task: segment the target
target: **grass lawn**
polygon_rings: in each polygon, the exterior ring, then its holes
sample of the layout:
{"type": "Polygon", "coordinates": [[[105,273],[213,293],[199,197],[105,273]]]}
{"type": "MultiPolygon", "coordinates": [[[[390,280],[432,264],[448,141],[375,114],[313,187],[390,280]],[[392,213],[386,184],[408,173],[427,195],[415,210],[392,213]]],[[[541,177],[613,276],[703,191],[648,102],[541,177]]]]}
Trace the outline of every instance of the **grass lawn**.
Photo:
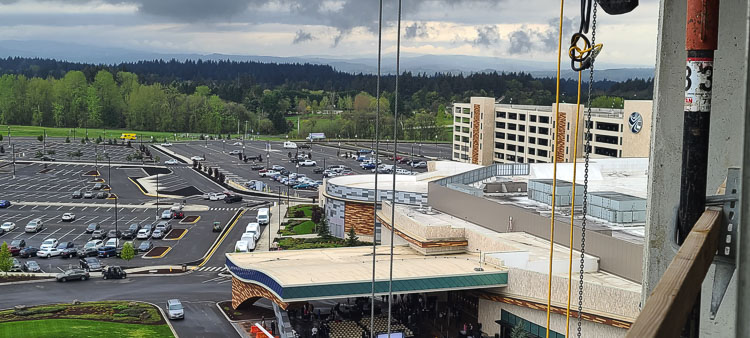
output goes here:
{"type": "Polygon", "coordinates": [[[288,208],[287,213],[287,217],[291,217],[290,218],[294,217],[296,211],[299,210],[303,211],[304,215],[304,217],[309,218],[311,217],[312,213],[312,209],[313,205],[295,205],[297,206],[292,206],[288,208]]]}
{"type": "Polygon", "coordinates": [[[59,337],[83,338],[108,337],[174,337],[167,324],[155,325],[131,324],[75,319],[47,319],[45,320],[35,320],[0,323],[0,338],[31,337],[59,337]]]}
{"type": "Polygon", "coordinates": [[[310,234],[312,233],[315,226],[315,223],[311,221],[306,221],[292,228],[295,234],[299,235],[306,234],[310,234]]]}
{"type": "MultiPolygon", "coordinates": [[[[73,131],[75,130],[76,139],[86,135],[86,128],[57,128],[47,127],[10,125],[11,137],[36,137],[41,136],[45,130],[48,137],[60,137],[58,138],[70,137],[73,141],[73,131]]],[[[170,141],[175,141],[175,133],[171,132],[142,131],[115,129],[107,129],[105,134],[105,129],[95,128],[88,128],[88,134],[90,139],[94,139],[99,136],[103,138],[115,138],[119,139],[122,133],[134,133],[144,141],[150,141],[151,135],[155,138],[157,142],[162,142],[166,138],[170,141]]],[[[190,133],[178,132],[176,137],[178,141],[183,140],[195,140],[199,138],[200,133],[190,133]]],[[[262,135],[254,139],[276,141],[282,140],[282,136],[274,136],[262,135]]],[[[0,125],[0,134],[7,139],[7,125],[0,125]]],[[[230,134],[232,139],[239,139],[242,135],[234,134],[230,134]]],[[[223,138],[227,134],[222,134],[223,138]]]]}

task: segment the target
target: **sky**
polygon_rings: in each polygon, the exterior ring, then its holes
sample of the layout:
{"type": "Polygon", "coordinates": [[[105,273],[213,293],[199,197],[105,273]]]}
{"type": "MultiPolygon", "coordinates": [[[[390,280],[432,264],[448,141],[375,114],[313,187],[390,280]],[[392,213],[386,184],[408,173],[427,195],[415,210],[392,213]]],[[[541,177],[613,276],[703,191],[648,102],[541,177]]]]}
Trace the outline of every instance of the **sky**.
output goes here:
{"type": "MultiPolygon", "coordinates": [[[[164,53],[180,53],[291,56],[376,57],[378,42],[378,0],[0,0],[0,40],[43,40],[164,53]]],[[[456,55],[486,56],[541,61],[556,61],[560,3],[552,0],[404,0],[402,5],[401,52],[411,54],[456,55]]],[[[598,10],[596,41],[605,44],[600,57],[611,63],[654,67],[659,6],[658,0],[641,0],[638,8],[626,15],[612,16],[598,10]]],[[[395,54],[397,37],[397,0],[383,0],[383,54],[395,54]]],[[[580,2],[568,0],[564,8],[563,46],[568,45],[571,34],[579,29],[580,2]]]]}

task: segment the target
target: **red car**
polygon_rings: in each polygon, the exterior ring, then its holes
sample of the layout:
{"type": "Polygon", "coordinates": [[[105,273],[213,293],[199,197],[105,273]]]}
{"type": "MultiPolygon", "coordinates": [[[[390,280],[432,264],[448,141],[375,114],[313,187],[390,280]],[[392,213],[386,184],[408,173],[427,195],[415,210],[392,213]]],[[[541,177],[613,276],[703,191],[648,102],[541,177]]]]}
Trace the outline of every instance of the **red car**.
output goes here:
{"type": "Polygon", "coordinates": [[[20,251],[25,248],[26,245],[25,240],[21,239],[15,239],[10,243],[9,248],[10,251],[13,256],[15,256],[19,255],[20,251]]]}
{"type": "Polygon", "coordinates": [[[172,211],[172,217],[176,219],[180,219],[184,218],[184,213],[181,211],[172,211]]]}

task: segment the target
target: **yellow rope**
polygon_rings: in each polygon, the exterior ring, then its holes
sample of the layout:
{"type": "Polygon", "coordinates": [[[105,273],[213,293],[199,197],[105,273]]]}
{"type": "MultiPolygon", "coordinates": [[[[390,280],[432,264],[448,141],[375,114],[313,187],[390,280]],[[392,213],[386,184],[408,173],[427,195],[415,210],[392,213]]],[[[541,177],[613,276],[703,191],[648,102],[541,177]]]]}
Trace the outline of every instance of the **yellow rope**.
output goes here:
{"type": "Polygon", "coordinates": [[[560,14],[559,27],[558,42],[556,95],[555,123],[553,145],[553,182],[551,202],[552,202],[551,208],[550,237],[549,268],[548,283],[547,305],[546,316],[546,337],[549,338],[550,332],[551,289],[553,256],[554,252],[555,199],[557,172],[557,152],[561,150],[557,148],[558,139],[557,130],[561,127],[559,123],[560,85],[560,69],[561,59],[562,33],[562,28],[564,8],[564,0],[560,0],[560,14]]]}
{"type": "MultiPolygon", "coordinates": [[[[570,221],[569,244],[569,258],[568,281],[567,303],[566,312],[566,331],[565,336],[568,337],[569,333],[570,311],[571,299],[572,277],[573,245],[573,236],[574,218],[576,189],[576,181],[577,161],[578,133],[580,113],[581,83],[581,72],[578,72],[578,89],[577,96],[576,119],[573,135],[574,135],[573,158],[573,181],[572,192],[570,221]]],[[[587,217],[584,214],[583,217],[587,217]]]]}

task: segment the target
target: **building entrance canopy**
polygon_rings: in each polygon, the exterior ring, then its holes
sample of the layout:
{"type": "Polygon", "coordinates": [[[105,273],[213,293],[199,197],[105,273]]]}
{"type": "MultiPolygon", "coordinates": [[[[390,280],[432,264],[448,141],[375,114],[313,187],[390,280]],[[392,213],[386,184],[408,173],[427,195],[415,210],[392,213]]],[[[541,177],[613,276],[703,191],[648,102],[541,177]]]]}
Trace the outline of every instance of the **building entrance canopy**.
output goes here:
{"type": "MultiPolygon", "coordinates": [[[[372,246],[346,248],[298,250],[248,253],[230,253],[226,255],[226,264],[233,277],[233,303],[235,307],[248,299],[262,297],[271,299],[284,308],[291,302],[372,295],[372,246]]],[[[394,250],[393,273],[393,292],[397,294],[502,287],[507,285],[507,270],[486,264],[479,265],[479,255],[463,254],[436,256],[425,256],[406,246],[396,246],[394,250]]],[[[389,283],[389,247],[377,247],[375,291],[377,295],[387,294],[389,283]]]]}

